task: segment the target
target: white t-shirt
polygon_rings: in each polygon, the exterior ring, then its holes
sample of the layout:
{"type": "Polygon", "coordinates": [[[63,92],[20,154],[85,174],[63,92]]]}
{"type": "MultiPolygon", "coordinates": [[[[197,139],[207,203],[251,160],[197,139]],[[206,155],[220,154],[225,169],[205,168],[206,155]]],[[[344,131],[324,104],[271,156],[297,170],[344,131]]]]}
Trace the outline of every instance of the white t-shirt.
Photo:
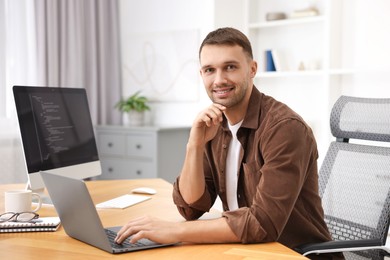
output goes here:
{"type": "Polygon", "coordinates": [[[241,144],[237,138],[237,132],[243,122],[241,121],[233,126],[228,123],[229,128],[232,134],[232,138],[229,145],[228,152],[226,160],[226,186],[227,202],[229,210],[233,210],[238,209],[237,193],[238,173],[239,167],[238,162],[241,148],[241,144]]]}

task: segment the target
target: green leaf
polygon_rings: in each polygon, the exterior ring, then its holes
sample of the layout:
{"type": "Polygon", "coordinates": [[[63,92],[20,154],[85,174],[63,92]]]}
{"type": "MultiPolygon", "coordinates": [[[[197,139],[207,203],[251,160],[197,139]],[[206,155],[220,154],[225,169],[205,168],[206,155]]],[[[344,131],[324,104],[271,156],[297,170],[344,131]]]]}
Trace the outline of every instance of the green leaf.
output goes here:
{"type": "Polygon", "coordinates": [[[148,102],[148,98],[144,96],[140,96],[141,91],[137,91],[132,95],[125,99],[122,98],[114,107],[123,112],[128,112],[134,110],[140,112],[147,111],[145,110],[150,110],[150,108],[147,103],[148,102]]]}

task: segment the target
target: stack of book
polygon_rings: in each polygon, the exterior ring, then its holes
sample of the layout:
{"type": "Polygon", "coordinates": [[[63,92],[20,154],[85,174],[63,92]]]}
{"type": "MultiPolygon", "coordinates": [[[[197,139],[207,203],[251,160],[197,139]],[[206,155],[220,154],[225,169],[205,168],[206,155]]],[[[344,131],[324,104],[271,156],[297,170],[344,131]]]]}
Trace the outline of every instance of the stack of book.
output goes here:
{"type": "Polygon", "coordinates": [[[0,233],[4,233],[25,232],[51,232],[55,231],[59,228],[60,224],[60,219],[57,217],[42,217],[37,219],[32,222],[11,222],[13,221],[0,223],[0,233]]]}

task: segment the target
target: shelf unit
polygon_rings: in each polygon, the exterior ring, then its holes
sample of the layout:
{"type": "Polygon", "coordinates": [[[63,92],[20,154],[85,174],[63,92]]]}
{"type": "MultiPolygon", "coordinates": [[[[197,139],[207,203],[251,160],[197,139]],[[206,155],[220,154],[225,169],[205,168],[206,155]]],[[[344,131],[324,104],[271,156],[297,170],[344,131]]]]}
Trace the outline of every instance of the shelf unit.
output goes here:
{"type": "Polygon", "coordinates": [[[333,138],[330,133],[329,124],[330,111],[334,103],[340,95],[345,95],[369,97],[390,97],[390,48],[390,36],[384,29],[390,22],[388,11],[390,7],[390,2],[385,0],[374,0],[370,1],[360,0],[351,1],[347,0],[297,0],[293,1],[277,0],[244,0],[243,25],[244,29],[251,41],[255,58],[258,62],[259,68],[254,84],[263,92],[285,103],[298,112],[313,129],[319,148],[321,163],[329,143],[333,138]],[[282,71],[268,72],[264,69],[264,52],[269,49],[276,50],[282,64],[282,71]],[[293,11],[305,9],[309,7],[316,7],[320,15],[304,18],[288,18],[293,11]],[[285,12],[287,19],[275,21],[267,21],[265,15],[270,12],[285,12]],[[304,64],[305,70],[298,70],[300,63],[304,64]]]}
{"type": "Polygon", "coordinates": [[[334,0],[317,1],[309,0],[286,1],[280,0],[245,0],[245,7],[246,33],[251,40],[255,59],[257,60],[259,69],[255,79],[255,85],[263,92],[285,103],[301,115],[312,128],[317,139],[321,161],[325,153],[331,138],[329,127],[329,113],[334,102],[340,94],[339,88],[331,86],[343,76],[354,74],[354,70],[350,68],[344,69],[339,62],[332,59],[337,56],[333,50],[340,51],[340,47],[334,48],[339,40],[340,30],[334,30],[335,25],[340,22],[340,3],[334,0]],[[283,65],[281,71],[269,72],[265,70],[265,50],[272,50],[278,52],[279,60],[283,65]],[[297,18],[288,18],[293,11],[305,9],[314,6],[320,13],[316,16],[297,18]],[[272,21],[266,21],[266,15],[270,12],[284,12],[288,19],[272,21]]]}

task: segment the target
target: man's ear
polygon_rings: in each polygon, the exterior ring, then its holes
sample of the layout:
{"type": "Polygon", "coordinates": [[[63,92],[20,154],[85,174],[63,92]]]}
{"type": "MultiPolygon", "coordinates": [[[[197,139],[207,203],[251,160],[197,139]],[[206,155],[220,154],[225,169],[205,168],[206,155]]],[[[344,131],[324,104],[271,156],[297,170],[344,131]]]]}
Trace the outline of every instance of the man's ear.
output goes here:
{"type": "Polygon", "coordinates": [[[256,61],[252,61],[251,68],[251,78],[254,78],[256,76],[257,70],[257,63],[256,61]]]}

